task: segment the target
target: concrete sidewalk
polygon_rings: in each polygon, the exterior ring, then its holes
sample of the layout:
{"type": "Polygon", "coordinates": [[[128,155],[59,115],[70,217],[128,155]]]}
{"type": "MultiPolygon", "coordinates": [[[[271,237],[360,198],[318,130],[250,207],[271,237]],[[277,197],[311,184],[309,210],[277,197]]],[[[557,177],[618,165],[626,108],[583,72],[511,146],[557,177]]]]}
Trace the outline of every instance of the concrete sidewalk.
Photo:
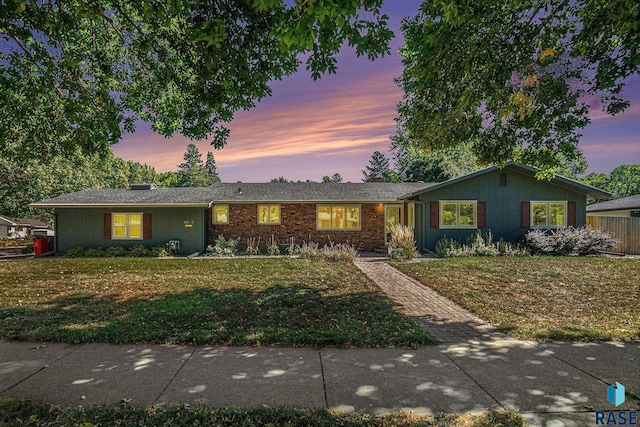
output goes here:
{"type": "Polygon", "coordinates": [[[90,344],[80,345],[0,342],[0,397],[28,398],[64,406],[117,405],[124,401],[136,406],[188,403],[217,407],[221,406],[258,407],[264,405],[303,408],[326,408],[346,412],[358,412],[379,415],[399,410],[425,414],[477,411],[493,408],[507,408],[520,411],[535,425],[594,425],[594,410],[640,410],[640,401],[631,397],[617,409],[607,402],[607,386],[615,381],[625,384],[628,391],[640,396],[640,343],[541,343],[512,340],[473,340],[468,342],[426,347],[415,350],[399,349],[335,349],[227,347],[183,347],[179,346],[90,344]]]}

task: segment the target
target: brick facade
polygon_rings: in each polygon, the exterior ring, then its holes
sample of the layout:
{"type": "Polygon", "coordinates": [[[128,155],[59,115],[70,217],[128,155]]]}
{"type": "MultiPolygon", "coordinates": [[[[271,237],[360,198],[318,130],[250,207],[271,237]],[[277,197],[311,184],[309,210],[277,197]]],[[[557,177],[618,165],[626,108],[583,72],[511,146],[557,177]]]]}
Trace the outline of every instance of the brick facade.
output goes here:
{"type": "Polygon", "coordinates": [[[212,244],[220,233],[226,238],[233,238],[240,237],[239,250],[245,250],[247,238],[260,237],[260,247],[266,247],[272,235],[278,240],[280,245],[286,245],[291,237],[295,237],[295,243],[299,245],[304,241],[308,242],[312,241],[324,245],[330,242],[337,243],[348,243],[354,245],[358,250],[369,251],[384,247],[384,211],[383,204],[361,204],[361,230],[353,231],[330,230],[332,231],[317,230],[316,223],[316,204],[310,203],[286,204],[281,205],[281,223],[277,225],[258,225],[257,220],[257,204],[229,204],[229,224],[213,224],[209,221],[209,240],[212,244]]]}

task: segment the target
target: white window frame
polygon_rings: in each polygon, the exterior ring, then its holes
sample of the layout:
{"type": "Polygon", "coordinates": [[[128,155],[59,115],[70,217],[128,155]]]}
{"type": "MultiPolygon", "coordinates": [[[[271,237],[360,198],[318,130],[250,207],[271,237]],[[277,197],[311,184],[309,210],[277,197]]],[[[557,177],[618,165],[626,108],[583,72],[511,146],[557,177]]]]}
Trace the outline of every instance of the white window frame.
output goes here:
{"type": "Polygon", "coordinates": [[[477,200],[439,200],[439,228],[448,229],[477,229],[477,219],[478,213],[477,204],[477,200]],[[474,208],[474,216],[472,225],[460,225],[460,204],[473,204],[474,208]],[[456,225],[447,225],[443,224],[443,208],[445,204],[456,204],[456,225]]]}
{"type": "Polygon", "coordinates": [[[215,204],[212,208],[211,213],[212,219],[211,217],[212,224],[219,225],[227,225],[229,224],[230,210],[229,204],[215,204]],[[216,220],[215,209],[216,207],[220,207],[222,206],[226,206],[227,218],[226,222],[217,222],[216,220]]]}
{"type": "Polygon", "coordinates": [[[282,213],[281,204],[266,204],[262,203],[264,204],[258,204],[257,207],[257,224],[260,225],[280,225],[282,220],[281,215],[282,213]],[[276,222],[271,222],[270,215],[270,211],[273,206],[278,206],[278,221],[276,222]],[[260,208],[266,206],[268,210],[268,213],[267,222],[261,222],[260,219],[260,208]]]}
{"type": "Polygon", "coordinates": [[[530,201],[530,227],[540,229],[561,229],[567,227],[568,215],[568,202],[560,200],[556,201],[550,200],[545,201],[530,201]],[[550,225],[550,204],[564,204],[564,223],[562,226],[554,225],[550,225]],[[534,225],[534,204],[546,204],[546,225],[534,225]]]}
{"type": "Polygon", "coordinates": [[[133,212],[113,212],[111,215],[111,236],[112,240],[143,240],[144,236],[144,217],[143,213],[133,212]],[[140,237],[131,237],[129,230],[130,226],[129,221],[129,216],[134,215],[140,215],[140,237]],[[125,215],[125,226],[126,236],[123,237],[115,236],[114,230],[115,224],[115,215],[125,215]]]}
{"type": "Polygon", "coordinates": [[[316,204],[316,230],[319,231],[361,231],[362,227],[362,209],[361,205],[357,204],[316,204]],[[333,207],[340,207],[345,208],[345,215],[347,208],[358,208],[359,215],[358,228],[333,228],[333,207]],[[329,207],[331,211],[331,228],[323,228],[319,227],[319,209],[322,207],[329,207]]]}

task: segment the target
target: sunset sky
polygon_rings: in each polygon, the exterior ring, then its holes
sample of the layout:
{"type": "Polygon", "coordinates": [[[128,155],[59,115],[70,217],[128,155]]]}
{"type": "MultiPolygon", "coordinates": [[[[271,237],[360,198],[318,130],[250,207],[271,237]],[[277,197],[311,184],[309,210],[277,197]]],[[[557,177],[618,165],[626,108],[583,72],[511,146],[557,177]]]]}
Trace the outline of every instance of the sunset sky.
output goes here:
{"type": "MultiPolygon", "coordinates": [[[[389,137],[395,132],[396,106],[403,94],[392,80],[402,73],[401,56],[396,52],[402,44],[402,35],[399,29],[402,17],[416,15],[421,1],[407,0],[400,2],[386,2],[385,12],[390,16],[389,24],[397,36],[392,43],[392,54],[373,63],[363,58],[356,58],[352,50],[345,47],[338,57],[338,72],[314,82],[304,68],[294,75],[272,84],[273,96],[262,101],[251,111],[238,113],[230,125],[231,133],[227,146],[221,150],[214,150],[207,141],[191,141],[180,136],[167,139],[152,132],[148,125],[141,125],[135,133],[126,135],[121,142],[113,147],[116,156],[154,166],[157,172],[176,170],[188,143],[195,142],[205,158],[206,151],[213,151],[222,181],[264,182],[281,175],[292,180],[304,179],[320,180],[323,175],[341,174],[345,181],[359,182],[373,152],[377,150],[391,158],[389,137]]],[[[589,164],[588,172],[609,172],[619,164],[640,163],[640,77],[628,81],[623,95],[633,103],[626,112],[615,117],[606,116],[599,107],[597,98],[590,98],[592,124],[584,129],[580,147],[589,164]]]]}

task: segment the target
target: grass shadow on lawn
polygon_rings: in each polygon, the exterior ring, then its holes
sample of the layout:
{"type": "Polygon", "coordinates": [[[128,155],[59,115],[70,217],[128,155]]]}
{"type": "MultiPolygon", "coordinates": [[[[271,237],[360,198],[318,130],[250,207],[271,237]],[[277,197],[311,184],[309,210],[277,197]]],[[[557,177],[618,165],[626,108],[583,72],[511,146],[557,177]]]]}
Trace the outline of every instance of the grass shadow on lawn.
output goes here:
{"type": "Polygon", "coordinates": [[[273,286],[260,291],[241,289],[220,290],[197,288],[181,293],[164,294],[159,297],[150,297],[118,301],[112,296],[97,296],[77,295],[49,300],[46,304],[22,307],[0,309],[0,339],[22,341],[140,343],[169,343],[203,345],[254,345],[387,347],[392,346],[413,347],[433,343],[433,339],[412,321],[394,310],[392,301],[378,293],[364,292],[341,295],[323,295],[318,289],[299,286],[273,286]]]}

